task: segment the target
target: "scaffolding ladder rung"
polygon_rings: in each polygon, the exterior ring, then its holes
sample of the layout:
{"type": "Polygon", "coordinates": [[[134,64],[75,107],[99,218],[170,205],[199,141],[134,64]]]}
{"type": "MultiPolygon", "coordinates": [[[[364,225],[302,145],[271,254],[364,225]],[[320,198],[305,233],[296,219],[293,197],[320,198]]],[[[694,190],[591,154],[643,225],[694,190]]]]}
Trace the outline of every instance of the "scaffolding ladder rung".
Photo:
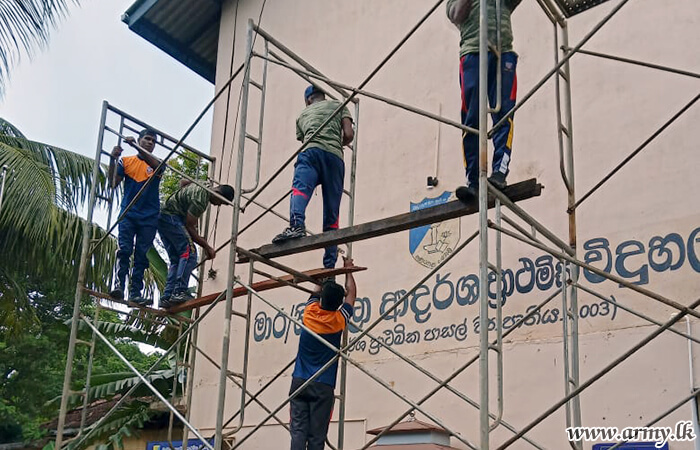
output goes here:
{"type": "Polygon", "coordinates": [[[245,378],[244,377],[244,374],[239,372],[231,371],[227,371],[227,375],[241,379],[245,378]]]}
{"type": "Polygon", "coordinates": [[[92,342],[79,339],[76,339],[76,344],[79,344],[91,346],[92,344],[92,342]]]}
{"type": "Polygon", "coordinates": [[[237,311],[232,311],[232,315],[240,317],[246,319],[248,318],[248,314],[246,313],[241,312],[237,311]]]}
{"type": "Polygon", "coordinates": [[[349,197],[353,197],[352,196],[351,192],[346,189],[343,189],[343,193],[349,196],[349,197]]]}
{"type": "Polygon", "coordinates": [[[263,86],[259,83],[253,80],[250,80],[249,83],[257,88],[262,91],[263,90],[263,86]]]}
{"type": "Polygon", "coordinates": [[[252,135],[248,133],[247,132],[245,136],[248,140],[249,139],[258,144],[260,144],[260,140],[259,138],[252,135]]]}
{"type": "Polygon", "coordinates": [[[561,69],[558,70],[558,75],[562,78],[567,82],[569,82],[568,75],[567,77],[566,73],[561,69]]]}
{"type": "Polygon", "coordinates": [[[69,390],[69,394],[72,395],[83,395],[83,397],[86,393],[87,392],[83,389],[81,390],[69,390]]]}
{"type": "Polygon", "coordinates": [[[111,202],[111,199],[108,197],[103,196],[101,195],[97,195],[96,197],[101,200],[112,203],[111,202]]]}

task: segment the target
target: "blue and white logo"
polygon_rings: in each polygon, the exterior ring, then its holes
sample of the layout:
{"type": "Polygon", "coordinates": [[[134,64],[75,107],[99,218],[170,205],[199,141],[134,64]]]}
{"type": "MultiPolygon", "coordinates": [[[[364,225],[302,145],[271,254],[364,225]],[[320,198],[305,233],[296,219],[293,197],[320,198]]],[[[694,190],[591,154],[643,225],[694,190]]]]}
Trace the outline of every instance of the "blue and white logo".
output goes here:
{"type": "MultiPolygon", "coordinates": [[[[409,235],[409,250],[414,259],[420,264],[428,268],[433,268],[453,252],[460,239],[460,219],[456,218],[433,224],[419,227],[410,230],[409,235]]],[[[410,209],[411,212],[439,205],[444,204],[454,199],[454,193],[446,191],[441,195],[434,198],[425,198],[417,203],[411,202],[410,209]]]]}

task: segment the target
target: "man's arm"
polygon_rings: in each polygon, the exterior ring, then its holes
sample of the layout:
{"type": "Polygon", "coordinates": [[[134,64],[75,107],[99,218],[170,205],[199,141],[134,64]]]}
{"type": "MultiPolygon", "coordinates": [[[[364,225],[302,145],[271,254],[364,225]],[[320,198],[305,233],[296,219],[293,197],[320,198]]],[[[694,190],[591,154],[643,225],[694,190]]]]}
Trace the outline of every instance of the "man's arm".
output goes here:
{"type": "Polygon", "coordinates": [[[204,238],[198,234],[198,218],[190,213],[188,212],[186,219],[185,227],[192,240],[203,248],[207,254],[207,259],[214,259],[216,255],[216,252],[214,248],[210,246],[204,238]]]}
{"type": "Polygon", "coordinates": [[[342,142],[343,146],[348,145],[353,141],[354,137],[354,130],[352,126],[352,119],[350,118],[344,117],[341,122],[342,128],[342,135],[343,133],[342,142]]]}
{"type": "Polygon", "coordinates": [[[116,166],[123,150],[119,146],[115,146],[112,151],[108,170],[108,176],[109,184],[112,188],[116,188],[122,180],[124,178],[116,173],[117,169],[116,166]]]}
{"type": "Polygon", "coordinates": [[[130,136],[130,137],[125,138],[125,142],[126,142],[137,150],[140,155],[147,164],[154,169],[155,169],[159,166],[161,161],[157,158],[151,153],[147,151],[140,147],[134,138],[130,136]]]}
{"type": "Polygon", "coordinates": [[[452,4],[448,5],[447,15],[450,21],[454,24],[458,26],[465,21],[468,17],[471,11],[472,7],[472,0],[455,0],[452,4]]]}
{"type": "MultiPolygon", "coordinates": [[[[352,273],[347,273],[346,276],[345,291],[346,289],[345,303],[349,304],[353,308],[355,303],[357,290],[355,281],[352,273]]],[[[350,267],[354,266],[354,261],[350,258],[343,257],[344,263],[343,267],[350,267]]]]}
{"type": "Polygon", "coordinates": [[[297,118],[296,125],[296,139],[301,142],[305,141],[304,140],[304,134],[301,129],[299,123],[298,119],[297,118]]]}

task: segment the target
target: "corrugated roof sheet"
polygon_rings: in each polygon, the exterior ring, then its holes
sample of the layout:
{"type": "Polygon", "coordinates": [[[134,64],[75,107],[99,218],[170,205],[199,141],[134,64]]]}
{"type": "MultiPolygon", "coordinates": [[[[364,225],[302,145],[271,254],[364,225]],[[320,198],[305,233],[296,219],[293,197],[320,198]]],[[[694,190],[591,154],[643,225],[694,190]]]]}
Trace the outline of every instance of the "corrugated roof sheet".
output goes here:
{"type": "Polygon", "coordinates": [[[221,0],[138,0],[123,14],[122,19],[130,29],[173,57],[209,81],[214,83],[216,66],[216,60],[221,12],[221,0]]]}

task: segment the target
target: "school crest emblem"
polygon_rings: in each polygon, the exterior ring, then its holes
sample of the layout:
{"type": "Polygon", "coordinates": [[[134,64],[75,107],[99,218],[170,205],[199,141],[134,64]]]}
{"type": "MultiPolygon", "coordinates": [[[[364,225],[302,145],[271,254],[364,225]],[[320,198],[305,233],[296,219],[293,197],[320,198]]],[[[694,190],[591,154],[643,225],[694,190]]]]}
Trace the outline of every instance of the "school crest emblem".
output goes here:
{"type": "MultiPolygon", "coordinates": [[[[460,239],[460,219],[456,218],[440,222],[411,229],[409,233],[409,250],[414,259],[420,264],[428,268],[433,268],[453,252],[460,239]]],[[[417,203],[411,202],[410,207],[411,212],[443,204],[455,199],[453,192],[445,191],[442,195],[432,198],[425,198],[417,203]]]]}

